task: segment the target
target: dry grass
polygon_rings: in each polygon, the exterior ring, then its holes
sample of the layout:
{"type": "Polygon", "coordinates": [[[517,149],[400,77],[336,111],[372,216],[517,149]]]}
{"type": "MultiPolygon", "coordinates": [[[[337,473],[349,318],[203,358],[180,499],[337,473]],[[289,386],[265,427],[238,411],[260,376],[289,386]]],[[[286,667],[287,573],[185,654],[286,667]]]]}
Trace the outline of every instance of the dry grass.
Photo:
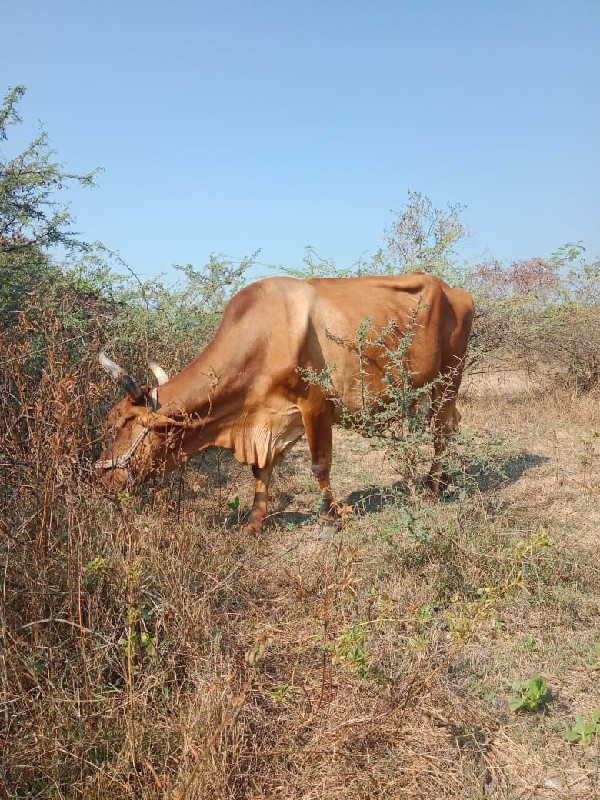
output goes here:
{"type": "Polygon", "coordinates": [[[30,399],[14,420],[15,398],[4,392],[2,500],[2,765],[3,795],[16,798],[224,798],[307,800],[322,798],[594,798],[600,790],[597,746],[568,745],[559,732],[577,714],[600,706],[597,666],[588,658],[600,636],[598,517],[600,417],[598,397],[570,395],[512,376],[509,384],[485,375],[466,380],[462,406],[465,437],[453,454],[465,474],[464,490],[441,501],[399,485],[382,449],[342,431],[336,434],[335,484],[339,497],[355,510],[329,542],[311,539],[310,516],[319,501],[302,444],[285,463],[275,482],[273,514],[260,537],[246,536],[226,505],[239,495],[243,509],[252,495],[249,474],[224,455],[206,454],[196,470],[129,498],[120,510],[91,491],[86,474],[96,407],[105,389],[87,362],[68,369],[57,344],[53,366],[37,386],[15,369],[4,381],[30,399]],[[540,673],[553,693],[547,707],[528,716],[509,713],[510,683],[540,673]]]}

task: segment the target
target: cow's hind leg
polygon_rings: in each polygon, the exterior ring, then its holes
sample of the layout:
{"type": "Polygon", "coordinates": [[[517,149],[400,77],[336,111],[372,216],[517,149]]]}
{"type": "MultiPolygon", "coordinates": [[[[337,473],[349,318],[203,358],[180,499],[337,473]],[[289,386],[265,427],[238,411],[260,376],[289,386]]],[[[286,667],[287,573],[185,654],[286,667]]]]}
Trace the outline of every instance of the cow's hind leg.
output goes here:
{"type": "Polygon", "coordinates": [[[311,468],[322,493],[322,502],[319,512],[319,518],[325,526],[332,525],[337,514],[337,509],[330,487],[330,476],[332,452],[332,439],[333,407],[328,403],[321,406],[318,411],[311,411],[303,414],[303,420],[311,457],[311,468]]]}
{"type": "Polygon", "coordinates": [[[460,379],[450,387],[446,387],[442,390],[434,390],[433,396],[434,459],[428,477],[428,485],[436,495],[447,483],[447,479],[443,473],[442,465],[448,439],[458,431],[460,419],[460,414],[456,407],[456,396],[460,379]]]}
{"type": "Polygon", "coordinates": [[[268,492],[273,470],[273,463],[262,468],[253,465],[252,469],[255,480],[255,494],[249,520],[246,526],[247,530],[253,532],[260,532],[264,520],[267,512],[268,498],[268,492]]]}

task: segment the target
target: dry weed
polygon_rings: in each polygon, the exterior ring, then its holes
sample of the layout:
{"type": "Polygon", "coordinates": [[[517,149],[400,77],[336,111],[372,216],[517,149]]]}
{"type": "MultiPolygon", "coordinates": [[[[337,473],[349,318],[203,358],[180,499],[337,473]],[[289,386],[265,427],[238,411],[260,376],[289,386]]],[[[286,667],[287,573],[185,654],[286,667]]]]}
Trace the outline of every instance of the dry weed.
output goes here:
{"type": "Polygon", "coordinates": [[[277,477],[272,518],[260,538],[246,535],[226,505],[238,494],[243,509],[252,491],[249,479],[230,459],[208,452],[184,475],[124,497],[119,507],[97,494],[89,482],[94,439],[106,389],[90,359],[73,360],[58,330],[50,338],[42,360],[34,361],[30,336],[11,336],[3,348],[2,437],[0,500],[2,504],[2,776],[4,796],[18,798],[286,798],[414,798],[549,797],[553,785],[565,796],[592,797],[599,785],[589,750],[566,745],[559,730],[576,712],[600,705],[594,670],[585,662],[599,627],[597,562],[589,556],[595,543],[591,499],[595,493],[597,409],[592,396],[570,399],[534,388],[509,393],[495,386],[471,392],[464,402],[465,445],[455,451],[464,490],[439,501],[397,485],[381,451],[342,433],[336,436],[337,472],[345,471],[338,498],[355,511],[330,541],[312,541],[306,522],[318,501],[301,448],[277,477]],[[554,695],[545,713],[522,720],[508,712],[509,683],[542,672],[554,695]]]}

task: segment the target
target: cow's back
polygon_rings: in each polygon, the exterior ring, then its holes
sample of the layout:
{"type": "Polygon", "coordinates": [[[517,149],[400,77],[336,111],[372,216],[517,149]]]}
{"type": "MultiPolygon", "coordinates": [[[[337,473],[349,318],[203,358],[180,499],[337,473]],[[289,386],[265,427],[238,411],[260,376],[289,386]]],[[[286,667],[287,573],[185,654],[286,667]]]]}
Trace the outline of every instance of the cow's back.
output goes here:
{"type": "Polygon", "coordinates": [[[436,277],[419,273],[402,276],[369,276],[345,279],[315,279],[307,282],[316,292],[310,327],[312,331],[311,366],[316,369],[330,367],[333,387],[346,406],[353,408],[363,401],[359,368],[365,376],[370,390],[376,392],[385,390],[383,379],[389,368],[389,357],[380,345],[364,347],[361,351],[361,365],[357,353],[359,344],[357,338],[359,329],[366,327],[367,341],[373,341],[382,331],[387,331],[386,346],[390,349],[405,348],[404,364],[414,386],[421,386],[433,380],[439,375],[459,365],[465,355],[473,314],[473,306],[469,295],[462,290],[452,288],[436,277]]]}
{"type": "MultiPolygon", "coordinates": [[[[464,358],[473,315],[473,306],[470,296],[462,290],[452,288],[436,277],[421,273],[399,276],[364,276],[352,278],[323,278],[304,280],[287,277],[266,278],[243,289],[229,303],[213,346],[229,355],[229,380],[240,380],[245,392],[261,403],[281,391],[291,398],[300,385],[303,369],[321,370],[330,369],[333,388],[344,404],[355,408],[360,393],[358,375],[361,367],[357,353],[358,330],[368,321],[367,338],[371,341],[383,331],[388,330],[387,346],[394,349],[408,331],[405,365],[415,385],[424,385],[458,364],[464,358]]],[[[384,390],[383,380],[389,360],[381,347],[370,346],[364,350],[362,368],[367,373],[370,391],[384,390]]],[[[204,361],[210,353],[210,346],[202,356],[204,361]]]]}

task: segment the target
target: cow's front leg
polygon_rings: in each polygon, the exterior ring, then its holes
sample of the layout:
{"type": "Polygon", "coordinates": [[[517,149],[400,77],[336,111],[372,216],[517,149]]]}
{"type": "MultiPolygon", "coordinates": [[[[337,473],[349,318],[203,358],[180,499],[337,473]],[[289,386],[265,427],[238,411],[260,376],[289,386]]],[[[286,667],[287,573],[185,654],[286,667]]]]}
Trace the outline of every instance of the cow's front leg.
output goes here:
{"type": "Polygon", "coordinates": [[[264,520],[267,512],[268,498],[268,491],[273,469],[273,463],[262,468],[253,465],[252,469],[255,480],[255,494],[249,520],[245,528],[252,532],[260,532],[264,520]]]}

